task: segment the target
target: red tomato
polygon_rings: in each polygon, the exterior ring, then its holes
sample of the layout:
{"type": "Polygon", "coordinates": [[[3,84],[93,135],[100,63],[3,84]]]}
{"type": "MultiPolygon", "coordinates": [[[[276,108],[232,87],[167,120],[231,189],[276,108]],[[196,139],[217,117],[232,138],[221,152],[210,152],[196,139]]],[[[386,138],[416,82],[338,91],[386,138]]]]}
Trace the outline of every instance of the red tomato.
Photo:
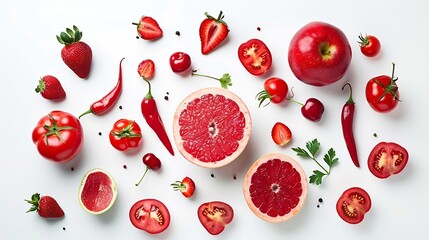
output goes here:
{"type": "Polygon", "coordinates": [[[154,234],[160,233],[167,229],[170,223],[170,214],[167,208],[163,203],[158,200],[154,199],[144,199],[137,202],[130,208],[129,217],[132,224],[137,228],[145,231],[149,233],[154,234]]]}
{"type": "Polygon", "coordinates": [[[367,101],[372,108],[376,111],[382,113],[386,113],[391,111],[397,107],[399,101],[399,92],[398,87],[396,83],[397,79],[394,75],[395,64],[393,64],[392,76],[383,75],[375,77],[369,80],[366,86],[366,97],[367,101]]]}
{"type": "Polygon", "coordinates": [[[273,103],[278,104],[282,102],[286,99],[288,91],[288,86],[286,82],[282,79],[275,77],[274,77],[267,79],[264,83],[264,90],[263,90],[257,94],[257,98],[260,103],[259,106],[267,99],[268,99],[273,103]]]}
{"type": "Polygon", "coordinates": [[[266,45],[261,40],[257,39],[250,39],[250,40],[240,45],[238,51],[238,56],[240,61],[243,65],[247,71],[253,75],[262,75],[271,68],[272,60],[272,56],[270,51],[266,45]]]}
{"type": "Polygon", "coordinates": [[[41,118],[32,132],[32,139],[41,155],[45,158],[53,161],[63,163],[71,160],[80,153],[83,145],[83,130],[79,120],[76,117],[69,113],[61,111],[53,111],[41,118]]]}
{"type": "Polygon", "coordinates": [[[170,65],[173,72],[182,72],[188,69],[191,65],[191,59],[189,55],[183,52],[176,52],[172,54],[170,58],[170,65]]]}
{"type": "Polygon", "coordinates": [[[140,144],[142,138],[140,126],[133,120],[124,119],[120,119],[115,122],[111,131],[110,130],[109,138],[111,145],[115,148],[120,151],[125,151],[137,148],[140,144]]]}
{"type": "Polygon", "coordinates": [[[369,211],[371,207],[371,199],[368,193],[364,189],[357,187],[353,187],[346,190],[340,197],[337,202],[336,207],[337,212],[342,219],[348,223],[352,224],[356,224],[361,222],[364,218],[365,213],[369,211]]]}
{"type": "Polygon", "coordinates": [[[360,41],[358,42],[360,45],[360,49],[363,54],[368,57],[374,57],[378,55],[381,49],[381,44],[377,37],[370,35],[366,35],[364,38],[361,34],[359,37],[360,41]]]}
{"type": "Polygon", "coordinates": [[[368,167],[371,173],[375,176],[379,178],[386,178],[392,175],[400,173],[405,167],[408,161],[409,156],[407,150],[401,146],[395,143],[389,142],[380,142],[373,148],[369,155],[368,160],[368,167]]]}
{"type": "Polygon", "coordinates": [[[231,206],[226,203],[219,201],[214,201],[210,202],[202,203],[198,209],[197,215],[201,223],[208,232],[213,235],[217,235],[221,233],[225,228],[228,224],[232,222],[234,216],[234,212],[231,206]]]}

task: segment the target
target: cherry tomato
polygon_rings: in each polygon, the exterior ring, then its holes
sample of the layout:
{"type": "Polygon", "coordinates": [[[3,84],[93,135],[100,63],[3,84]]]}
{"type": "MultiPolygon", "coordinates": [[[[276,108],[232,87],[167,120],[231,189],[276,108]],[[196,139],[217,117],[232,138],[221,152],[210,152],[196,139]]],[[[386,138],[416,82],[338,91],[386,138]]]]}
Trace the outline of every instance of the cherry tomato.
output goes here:
{"type": "Polygon", "coordinates": [[[270,51],[263,41],[256,39],[250,39],[250,40],[240,45],[238,51],[238,56],[240,61],[243,65],[247,71],[253,75],[262,75],[271,68],[272,62],[272,56],[270,51]]]}
{"type": "Polygon", "coordinates": [[[403,147],[398,144],[391,142],[380,142],[373,148],[369,155],[368,160],[368,167],[371,173],[375,176],[382,179],[390,177],[392,175],[400,173],[405,167],[408,161],[409,156],[407,150],[403,147]]]}
{"type": "Polygon", "coordinates": [[[371,199],[368,193],[364,189],[357,187],[353,187],[346,190],[340,197],[337,202],[336,207],[337,212],[342,219],[348,223],[352,224],[356,224],[361,222],[364,218],[365,213],[369,211],[371,207],[371,199]]]}
{"type": "Polygon", "coordinates": [[[32,133],[32,139],[39,152],[44,158],[61,163],[67,162],[71,160],[80,153],[83,145],[83,140],[84,136],[82,127],[79,120],[73,115],[69,113],[61,111],[53,111],[41,118],[38,122],[32,133]]]}
{"type": "Polygon", "coordinates": [[[301,110],[302,115],[306,118],[312,121],[316,122],[320,121],[321,118],[324,112],[324,105],[318,99],[314,98],[309,98],[302,107],[301,110]]]}
{"type": "Polygon", "coordinates": [[[132,224],[137,228],[145,231],[149,233],[154,234],[160,233],[167,229],[170,223],[170,215],[169,211],[165,205],[160,201],[156,199],[143,199],[136,202],[131,208],[129,212],[129,217],[132,224]]]}
{"type": "Polygon", "coordinates": [[[381,49],[381,44],[379,40],[379,39],[374,36],[370,35],[366,35],[365,37],[361,34],[359,37],[359,39],[360,49],[363,54],[368,57],[374,57],[378,55],[381,49]]]}
{"type": "Polygon", "coordinates": [[[191,59],[189,55],[183,52],[175,52],[170,56],[170,60],[169,60],[171,68],[173,72],[182,72],[188,69],[191,65],[191,59]]]}
{"type": "Polygon", "coordinates": [[[366,91],[365,89],[366,97],[367,101],[369,104],[376,112],[385,113],[389,112],[396,108],[399,102],[399,92],[398,87],[396,83],[397,79],[398,78],[394,77],[395,64],[393,64],[392,76],[383,75],[375,77],[369,80],[366,86],[366,91]]]}
{"type": "Polygon", "coordinates": [[[198,209],[197,215],[201,223],[208,232],[213,235],[218,235],[224,230],[226,226],[232,222],[234,216],[234,212],[231,206],[226,203],[219,201],[214,201],[210,202],[202,203],[198,209]]]}
{"type": "Polygon", "coordinates": [[[282,79],[275,77],[274,77],[267,79],[264,83],[264,90],[263,90],[257,94],[257,98],[259,102],[259,106],[261,106],[263,102],[267,99],[268,99],[273,103],[278,104],[284,101],[286,98],[288,91],[288,86],[286,82],[282,79]]]}
{"type": "Polygon", "coordinates": [[[120,151],[126,151],[137,148],[140,144],[142,139],[141,130],[139,126],[135,121],[126,119],[120,119],[115,122],[111,131],[110,130],[109,138],[111,145],[115,148],[120,151]]]}

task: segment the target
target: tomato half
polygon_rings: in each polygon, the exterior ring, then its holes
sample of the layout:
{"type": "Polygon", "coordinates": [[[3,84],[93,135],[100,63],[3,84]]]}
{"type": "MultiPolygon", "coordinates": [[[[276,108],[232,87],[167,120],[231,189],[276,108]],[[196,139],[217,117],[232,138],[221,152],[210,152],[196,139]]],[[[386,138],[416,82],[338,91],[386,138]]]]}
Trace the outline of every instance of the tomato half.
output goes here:
{"type": "Polygon", "coordinates": [[[82,127],[79,120],[73,115],[69,113],[57,110],[51,112],[47,115],[41,118],[38,122],[32,133],[32,139],[39,152],[44,158],[61,163],[68,162],[78,155],[82,149],[84,136],[82,127]]]}
{"type": "Polygon", "coordinates": [[[369,155],[368,160],[368,167],[371,173],[375,176],[379,178],[386,178],[392,175],[400,173],[405,167],[408,161],[409,156],[407,150],[403,147],[396,143],[390,142],[380,142],[373,148],[369,155]]]}
{"type": "Polygon", "coordinates": [[[143,199],[136,202],[131,208],[129,213],[129,217],[132,224],[137,228],[145,231],[149,233],[154,234],[160,233],[167,229],[170,223],[170,214],[166,206],[160,201],[156,199],[143,199]]]}
{"type": "Polygon", "coordinates": [[[368,193],[364,189],[357,187],[353,187],[346,190],[340,197],[337,202],[336,207],[337,212],[342,219],[348,223],[352,224],[356,224],[361,222],[364,218],[365,213],[369,211],[371,207],[371,199],[368,193]]]}
{"type": "Polygon", "coordinates": [[[136,148],[139,146],[142,139],[141,129],[139,125],[133,120],[124,119],[120,119],[115,122],[111,131],[110,130],[109,138],[111,145],[116,149],[120,151],[125,151],[136,148]]]}
{"type": "Polygon", "coordinates": [[[217,235],[224,231],[225,227],[232,222],[234,216],[234,212],[231,206],[226,203],[219,201],[214,201],[210,202],[202,203],[198,209],[197,215],[201,223],[208,232],[213,235],[217,235]]]}
{"type": "Polygon", "coordinates": [[[238,56],[240,61],[243,65],[247,71],[253,75],[262,75],[271,68],[272,62],[272,56],[270,51],[263,41],[256,39],[250,39],[250,40],[240,45],[238,51],[238,56]]]}
{"type": "Polygon", "coordinates": [[[375,77],[369,80],[366,86],[366,91],[365,89],[366,97],[367,101],[372,108],[377,112],[386,113],[391,111],[396,108],[399,102],[399,92],[398,87],[396,83],[397,79],[394,75],[395,64],[393,64],[392,76],[383,75],[375,77]]]}

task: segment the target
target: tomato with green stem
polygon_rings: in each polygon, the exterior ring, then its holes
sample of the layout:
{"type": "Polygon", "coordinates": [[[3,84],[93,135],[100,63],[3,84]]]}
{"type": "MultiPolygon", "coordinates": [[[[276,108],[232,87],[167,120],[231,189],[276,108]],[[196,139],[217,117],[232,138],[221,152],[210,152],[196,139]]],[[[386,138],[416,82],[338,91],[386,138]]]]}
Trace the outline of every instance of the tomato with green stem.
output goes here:
{"type": "Polygon", "coordinates": [[[55,162],[62,163],[70,161],[79,154],[83,146],[83,140],[84,138],[83,129],[78,118],[67,112],[56,110],[42,117],[38,122],[32,133],[32,139],[40,154],[45,158],[55,162]]]}
{"type": "Polygon", "coordinates": [[[116,149],[120,151],[127,151],[132,149],[136,149],[140,144],[142,139],[141,129],[139,125],[134,120],[124,119],[120,119],[115,122],[109,135],[109,139],[112,146],[116,149]]]}
{"type": "Polygon", "coordinates": [[[288,93],[288,86],[286,82],[282,79],[277,77],[273,77],[268,79],[264,82],[264,90],[260,91],[256,96],[256,97],[259,102],[259,108],[265,100],[269,99],[269,101],[267,105],[271,102],[277,104],[284,102],[288,93]]]}
{"type": "Polygon", "coordinates": [[[374,57],[378,55],[381,50],[381,44],[378,38],[372,35],[365,35],[365,37],[361,34],[360,33],[358,44],[359,42],[361,52],[366,56],[369,57],[374,57]]]}
{"type": "Polygon", "coordinates": [[[367,101],[374,111],[382,113],[386,113],[390,112],[396,108],[400,100],[399,97],[399,92],[398,88],[397,83],[398,78],[394,76],[395,68],[395,63],[392,63],[393,67],[391,76],[383,75],[372,78],[367,83],[365,91],[367,101]]]}

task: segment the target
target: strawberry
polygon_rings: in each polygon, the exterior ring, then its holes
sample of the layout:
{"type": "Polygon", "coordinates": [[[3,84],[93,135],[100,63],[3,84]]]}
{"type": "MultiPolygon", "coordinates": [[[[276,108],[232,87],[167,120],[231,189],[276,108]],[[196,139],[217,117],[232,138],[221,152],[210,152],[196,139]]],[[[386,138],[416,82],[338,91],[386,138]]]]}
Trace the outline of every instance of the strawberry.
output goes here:
{"type": "Polygon", "coordinates": [[[66,32],[61,32],[60,36],[56,35],[57,39],[60,43],[65,45],[61,51],[61,56],[65,64],[78,76],[83,79],[87,78],[89,74],[91,68],[92,60],[92,51],[88,44],[84,42],[80,41],[82,37],[82,32],[75,26],[73,26],[73,30],[69,28],[66,29],[66,32]]]}
{"type": "Polygon", "coordinates": [[[43,196],[41,197],[39,193],[36,193],[32,195],[31,200],[24,200],[26,201],[31,204],[32,204],[32,207],[26,212],[30,212],[37,211],[39,215],[40,216],[44,218],[59,218],[64,216],[64,212],[59,205],[55,199],[50,196],[43,196]]]}
{"type": "Polygon", "coordinates": [[[139,35],[142,39],[149,40],[155,40],[163,36],[163,32],[156,20],[151,17],[147,16],[142,16],[139,22],[137,23],[132,23],[133,25],[137,25],[137,31],[139,35]]]}
{"type": "Polygon", "coordinates": [[[215,49],[227,36],[229,32],[228,26],[223,20],[224,16],[221,10],[217,19],[216,19],[208,14],[206,11],[205,15],[208,17],[200,24],[199,32],[201,43],[201,52],[205,55],[209,53],[215,49]]]}
{"type": "Polygon", "coordinates": [[[39,80],[39,84],[38,85],[35,89],[36,92],[41,94],[45,99],[52,100],[60,100],[65,98],[66,94],[59,80],[55,77],[50,75],[46,75],[39,80]]]}
{"type": "Polygon", "coordinates": [[[151,59],[147,59],[145,60],[144,60],[139,64],[137,69],[138,73],[142,78],[146,80],[150,80],[153,78],[155,69],[155,65],[153,61],[151,59]]]}
{"type": "Polygon", "coordinates": [[[173,190],[178,191],[179,191],[187,198],[189,198],[193,196],[195,189],[195,184],[193,180],[189,177],[185,177],[182,181],[177,181],[171,184],[172,187],[173,185],[173,190]]]}
{"type": "Polygon", "coordinates": [[[284,124],[280,122],[277,122],[273,127],[271,133],[272,138],[275,143],[280,146],[284,146],[285,145],[290,141],[292,137],[292,133],[290,129],[284,124]]]}

